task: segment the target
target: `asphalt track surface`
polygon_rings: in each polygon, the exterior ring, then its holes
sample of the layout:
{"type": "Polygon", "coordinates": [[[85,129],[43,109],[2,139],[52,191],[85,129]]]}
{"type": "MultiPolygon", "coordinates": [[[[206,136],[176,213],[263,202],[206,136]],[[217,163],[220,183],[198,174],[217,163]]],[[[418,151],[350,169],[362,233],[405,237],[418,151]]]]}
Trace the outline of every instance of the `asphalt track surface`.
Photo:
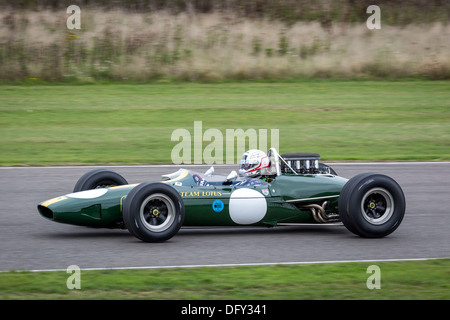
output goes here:
{"type": "MultiPolygon", "coordinates": [[[[404,220],[398,229],[387,237],[380,239],[364,239],[350,233],[342,224],[283,226],[273,228],[223,227],[182,228],[178,234],[167,242],[152,244],[142,242],[134,237],[126,230],[97,229],[60,224],[46,220],[37,213],[36,206],[39,202],[71,192],[78,178],[93,167],[0,167],[0,271],[11,270],[64,270],[71,265],[78,265],[81,269],[98,268],[123,268],[263,264],[345,261],[444,258],[450,257],[450,162],[404,163],[330,164],[339,175],[348,178],[363,172],[379,172],[393,177],[403,188],[406,198],[407,208],[404,220]]],[[[132,184],[147,181],[159,181],[161,174],[177,171],[177,166],[122,166],[109,168],[121,174],[132,184]]],[[[230,166],[215,166],[217,174],[227,174],[234,168],[230,166]]],[[[210,166],[186,167],[203,173],[210,166]]]]}

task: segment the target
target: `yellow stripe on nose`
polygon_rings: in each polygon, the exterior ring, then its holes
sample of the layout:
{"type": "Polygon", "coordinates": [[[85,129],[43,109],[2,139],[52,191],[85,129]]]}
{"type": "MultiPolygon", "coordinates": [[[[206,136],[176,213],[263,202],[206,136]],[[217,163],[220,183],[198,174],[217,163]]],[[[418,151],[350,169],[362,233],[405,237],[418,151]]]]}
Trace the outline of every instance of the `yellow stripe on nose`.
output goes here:
{"type": "Polygon", "coordinates": [[[68,198],[64,196],[62,196],[48,200],[41,204],[41,206],[47,207],[52,204],[63,200],[68,198]]]}

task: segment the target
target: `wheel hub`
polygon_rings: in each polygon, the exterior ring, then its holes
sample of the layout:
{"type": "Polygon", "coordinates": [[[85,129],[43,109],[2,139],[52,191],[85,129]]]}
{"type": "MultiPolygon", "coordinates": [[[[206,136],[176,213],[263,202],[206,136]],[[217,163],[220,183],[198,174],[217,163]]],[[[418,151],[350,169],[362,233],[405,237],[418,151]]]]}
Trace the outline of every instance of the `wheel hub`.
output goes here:
{"type": "Polygon", "coordinates": [[[140,216],[143,224],[146,228],[154,232],[161,232],[165,230],[170,227],[175,218],[175,206],[172,200],[167,196],[161,193],[157,193],[149,196],[143,202],[141,206],[140,216]]]}
{"type": "Polygon", "coordinates": [[[361,212],[365,220],[372,224],[376,225],[380,225],[388,221],[391,216],[393,212],[394,206],[394,201],[392,195],[386,189],[380,188],[373,188],[365,194],[361,203],[361,212]]]}

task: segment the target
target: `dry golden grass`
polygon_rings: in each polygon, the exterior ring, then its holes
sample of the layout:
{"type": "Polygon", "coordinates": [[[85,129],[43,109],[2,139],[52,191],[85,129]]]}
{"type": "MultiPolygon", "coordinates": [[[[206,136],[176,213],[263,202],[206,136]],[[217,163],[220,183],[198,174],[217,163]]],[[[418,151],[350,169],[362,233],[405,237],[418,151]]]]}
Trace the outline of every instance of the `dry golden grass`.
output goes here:
{"type": "Polygon", "coordinates": [[[221,13],[200,14],[186,13],[175,15],[164,12],[140,13],[86,9],[81,12],[81,30],[68,30],[65,25],[68,15],[64,12],[42,11],[4,11],[0,13],[0,80],[21,80],[28,79],[92,81],[98,79],[131,80],[146,80],[166,78],[186,80],[219,81],[229,79],[274,79],[308,77],[390,77],[425,77],[435,79],[450,79],[450,25],[441,23],[419,24],[404,26],[393,26],[382,23],[381,30],[368,30],[365,24],[333,24],[325,26],[315,22],[300,22],[288,25],[282,22],[259,19],[242,18],[221,13]]]}

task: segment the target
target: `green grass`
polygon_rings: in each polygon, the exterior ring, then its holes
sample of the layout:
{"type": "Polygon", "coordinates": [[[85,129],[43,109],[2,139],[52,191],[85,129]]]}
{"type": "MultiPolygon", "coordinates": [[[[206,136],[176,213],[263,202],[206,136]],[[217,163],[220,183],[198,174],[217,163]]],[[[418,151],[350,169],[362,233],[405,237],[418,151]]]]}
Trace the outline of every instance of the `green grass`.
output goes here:
{"type": "MultiPolygon", "coordinates": [[[[194,121],[203,121],[203,132],[210,128],[218,128],[225,137],[225,129],[279,129],[280,152],[317,152],[327,161],[350,160],[450,160],[450,81],[355,81],[299,80],[281,83],[265,82],[217,83],[211,84],[189,83],[63,85],[0,85],[0,165],[31,165],[171,163],[171,151],[178,142],[171,140],[171,133],[178,128],[185,128],[193,134],[194,121]]],[[[203,148],[210,143],[204,141],[203,148]]]]}
{"type": "Polygon", "coordinates": [[[261,300],[265,299],[278,300],[316,299],[401,300],[407,299],[416,300],[446,300],[450,298],[450,258],[437,260],[388,262],[322,264],[226,267],[183,268],[165,269],[127,270],[81,271],[81,290],[69,290],[66,285],[69,274],[63,271],[53,272],[22,272],[14,271],[0,273],[0,299],[159,299],[205,299],[261,300]],[[377,265],[380,269],[380,289],[369,290],[366,285],[367,280],[373,273],[367,273],[367,268],[371,265],[377,265]]]}

